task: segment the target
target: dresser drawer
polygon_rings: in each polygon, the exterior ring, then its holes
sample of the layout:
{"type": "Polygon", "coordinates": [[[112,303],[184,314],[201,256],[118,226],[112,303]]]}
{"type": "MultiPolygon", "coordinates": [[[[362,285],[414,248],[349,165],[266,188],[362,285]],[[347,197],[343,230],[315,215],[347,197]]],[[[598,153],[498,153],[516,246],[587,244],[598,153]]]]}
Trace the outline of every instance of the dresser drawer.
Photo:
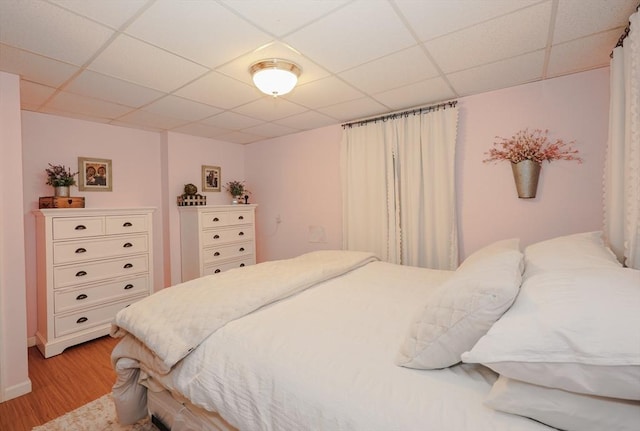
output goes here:
{"type": "Polygon", "coordinates": [[[254,248],[253,243],[249,241],[249,242],[236,243],[228,245],[206,248],[203,251],[203,259],[205,263],[213,262],[221,260],[250,255],[254,255],[254,248]]]}
{"type": "Polygon", "coordinates": [[[148,255],[136,255],[134,256],[120,258],[97,262],[91,262],[54,267],[53,272],[54,289],[89,283],[109,278],[136,274],[148,272],[148,255]]]}
{"type": "Polygon", "coordinates": [[[117,312],[135,302],[147,296],[145,295],[114,303],[109,304],[104,306],[55,317],[55,336],[59,337],[104,324],[108,324],[112,322],[117,312]]]}
{"type": "Polygon", "coordinates": [[[56,290],[54,300],[54,313],[60,313],[77,309],[90,307],[104,303],[119,300],[133,296],[138,296],[149,291],[149,279],[148,274],[136,277],[123,279],[102,284],[86,286],[80,288],[64,289],[60,289],[56,290]]]}
{"type": "Polygon", "coordinates": [[[204,270],[204,275],[211,275],[219,273],[230,269],[243,267],[255,264],[255,256],[248,256],[244,258],[230,262],[224,262],[217,264],[213,264],[205,265],[204,270]]]}
{"type": "Polygon", "coordinates": [[[204,247],[208,246],[238,241],[253,240],[253,226],[244,226],[242,227],[230,228],[214,230],[207,230],[203,231],[202,243],[204,247]]]}
{"type": "Polygon", "coordinates": [[[228,212],[204,212],[200,214],[202,227],[206,229],[219,227],[226,226],[230,223],[229,214],[228,212]]]}
{"type": "Polygon", "coordinates": [[[106,216],[106,235],[116,234],[135,233],[145,232],[148,230],[147,221],[147,217],[143,215],[120,215],[116,216],[106,216]]]}
{"type": "Polygon", "coordinates": [[[57,242],[53,244],[53,264],[69,263],[102,258],[120,256],[134,254],[148,251],[148,244],[147,235],[136,235],[123,237],[86,240],[62,242],[57,242]]]}
{"type": "Polygon", "coordinates": [[[80,238],[102,235],[105,233],[104,217],[83,217],[81,218],[53,218],[52,222],[53,236],[53,240],[80,238]]]}

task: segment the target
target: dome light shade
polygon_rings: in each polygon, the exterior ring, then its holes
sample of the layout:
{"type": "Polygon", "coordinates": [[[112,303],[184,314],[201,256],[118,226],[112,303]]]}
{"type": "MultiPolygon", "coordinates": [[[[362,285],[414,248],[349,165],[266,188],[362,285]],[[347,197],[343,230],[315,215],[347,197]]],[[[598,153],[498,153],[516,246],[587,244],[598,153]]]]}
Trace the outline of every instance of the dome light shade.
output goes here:
{"type": "Polygon", "coordinates": [[[275,97],[289,93],[295,86],[301,71],[300,67],[293,63],[285,60],[275,59],[262,60],[253,64],[250,68],[254,83],[258,89],[264,93],[275,97]]]}

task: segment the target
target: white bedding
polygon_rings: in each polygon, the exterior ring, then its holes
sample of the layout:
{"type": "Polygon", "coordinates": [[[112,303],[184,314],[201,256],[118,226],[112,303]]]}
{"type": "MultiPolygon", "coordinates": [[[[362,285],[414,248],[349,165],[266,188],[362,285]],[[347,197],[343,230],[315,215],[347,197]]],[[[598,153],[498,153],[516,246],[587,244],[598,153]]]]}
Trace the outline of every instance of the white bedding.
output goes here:
{"type": "Polygon", "coordinates": [[[525,418],[496,411],[482,404],[497,376],[481,365],[464,364],[441,370],[417,370],[396,366],[393,361],[412,318],[435,287],[451,276],[452,272],[403,267],[381,262],[372,263],[303,291],[290,298],[264,307],[245,317],[229,322],[207,338],[192,352],[178,363],[169,374],[158,373],[143,366],[156,382],[187,397],[195,405],[217,412],[231,424],[241,430],[362,430],[507,431],[550,430],[547,426],[525,418]]]}

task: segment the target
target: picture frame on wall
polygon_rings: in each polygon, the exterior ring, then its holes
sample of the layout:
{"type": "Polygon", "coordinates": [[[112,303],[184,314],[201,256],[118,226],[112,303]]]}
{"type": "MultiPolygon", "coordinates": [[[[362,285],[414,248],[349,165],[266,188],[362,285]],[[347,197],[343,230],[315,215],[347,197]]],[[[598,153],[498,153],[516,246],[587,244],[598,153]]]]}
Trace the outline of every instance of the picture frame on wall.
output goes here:
{"type": "Polygon", "coordinates": [[[81,191],[112,191],[113,178],[112,173],[112,162],[110,159],[106,159],[87,157],[78,157],[78,170],[79,174],[78,183],[78,189],[81,191]]]}
{"type": "Polygon", "coordinates": [[[221,168],[218,166],[212,166],[202,165],[202,192],[221,192],[221,168]]]}

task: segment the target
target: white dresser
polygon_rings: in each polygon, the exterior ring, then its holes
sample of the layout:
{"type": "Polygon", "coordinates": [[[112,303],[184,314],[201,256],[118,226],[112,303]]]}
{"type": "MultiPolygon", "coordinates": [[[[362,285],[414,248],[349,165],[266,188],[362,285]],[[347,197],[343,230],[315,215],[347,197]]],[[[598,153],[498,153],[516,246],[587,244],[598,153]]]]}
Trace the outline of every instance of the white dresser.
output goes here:
{"type": "Polygon", "coordinates": [[[37,299],[38,317],[36,344],[46,358],[62,353],[65,348],[108,334],[115,314],[121,309],[149,295],[153,290],[152,249],[152,218],[153,208],[85,209],[42,209],[34,212],[36,217],[37,251],[37,299]]]}
{"type": "Polygon", "coordinates": [[[241,204],[237,205],[199,206],[180,207],[182,282],[206,275],[218,273],[233,268],[256,264],[255,242],[255,204],[241,204]]]}

